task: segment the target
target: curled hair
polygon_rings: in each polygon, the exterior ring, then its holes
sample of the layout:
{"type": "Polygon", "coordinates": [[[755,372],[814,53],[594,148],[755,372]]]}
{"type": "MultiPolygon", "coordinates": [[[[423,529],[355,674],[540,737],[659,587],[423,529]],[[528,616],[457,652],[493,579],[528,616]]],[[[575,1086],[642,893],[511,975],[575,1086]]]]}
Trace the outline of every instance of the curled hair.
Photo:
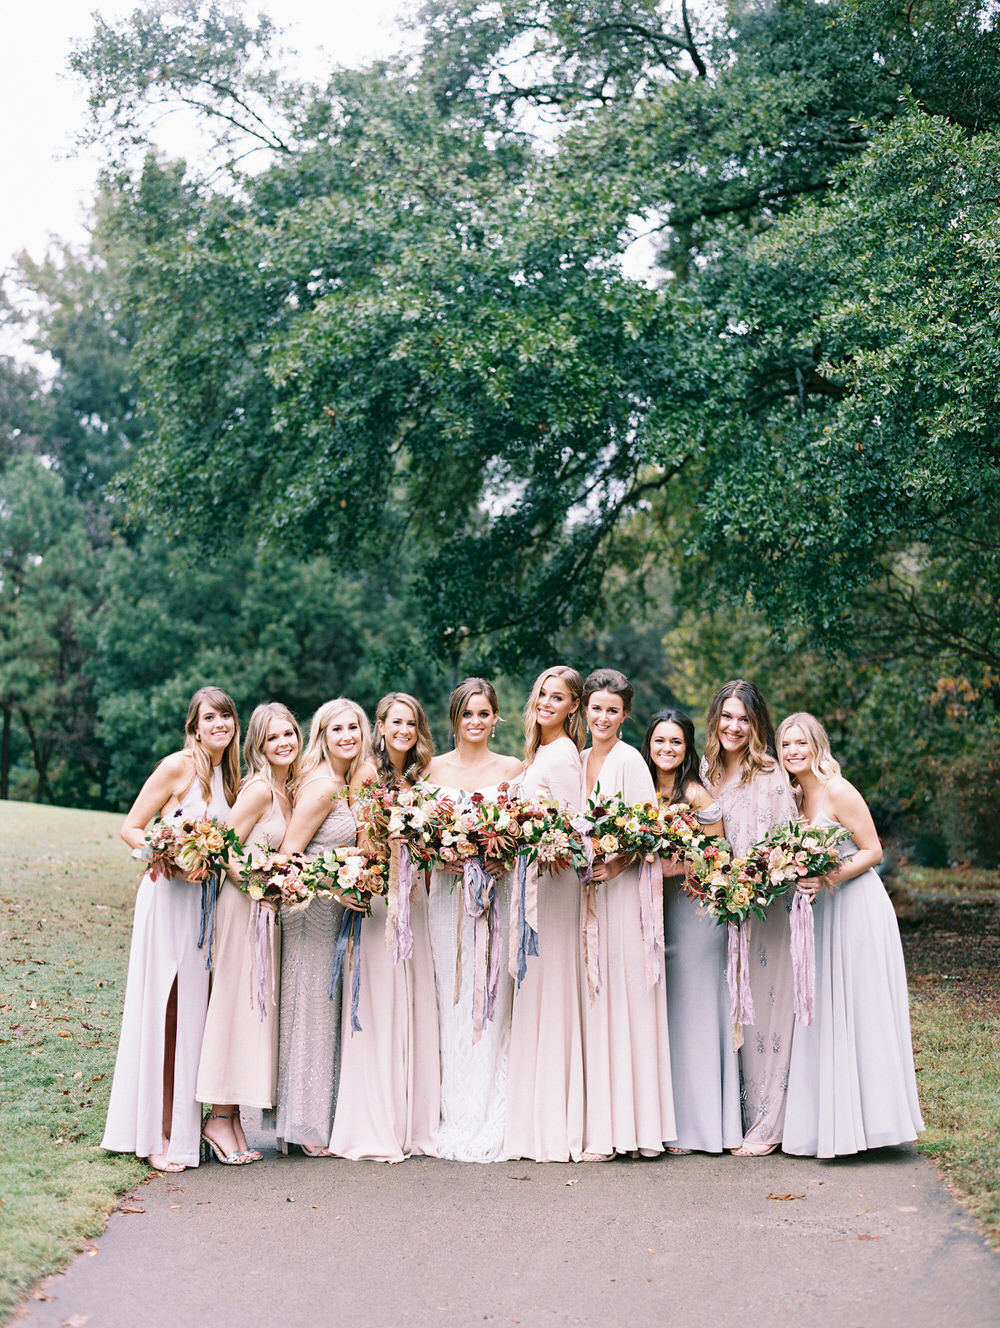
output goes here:
{"type": "Polygon", "coordinates": [[[327,730],[335,718],[345,710],[351,713],[358,722],[362,738],[359,754],[351,761],[345,776],[345,784],[351,786],[360,768],[372,758],[371,730],[366,714],[359,704],[350,699],[339,697],[328,701],[319,707],[312,717],[306,749],[301,762],[300,777],[316,768],[328,758],[326,739],[327,730]]]}
{"type": "Polygon", "coordinates": [[[296,736],[298,747],[295,758],[288,769],[286,789],[292,789],[297,778],[302,755],[302,735],[300,727],[291,711],[279,701],[259,704],[251,714],[244,741],[243,754],[248,778],[260,778],[273,788],[275,787],[272,768],[265,752],[268,730],[273,720],[286,723],[292,728],[296,736]]]}
{"type": "Polygon", "coordinates": [[[547,678],[554,677],[565,683],[568,691],[577,704],[575,709],[564,719],[563,730],[581,752],[586,744],[586,728],[583,712],[583,681],[578,671],[568,666],[557,665],[546,670],[537,677],[524,710],[525,760],[530,764],[541,744],[541,729],[536,716],[536,708],[541,689],[547,678]]]}
{"type": "Polygon", "coordinates": [[[234,721],[234,733],[222,756],[221,767],[226,799],[230,806],[234,803],[241,783],[239,758],[240,740],[240,727],[235,704],[230,696],[220,688],[209,685],[198,689],[191,698],[185,724],[185,749],[193,753],[195,773],[207,803],[211,798],[212,762],[197,737],[197,728],[202,704],[206,704],[222,715],[231,716],[234,721]]]}
{"type": "Polygon", "coordinates": [[[389,755],[384,739],[381,735],[376,745],[375,760],[380,782],[389,787],[397,787],[404,781],[412,785],[425,773],[434,755],[434,743],[424,709],[417,699],[406,692],[390,692],[380,699],[376,708],[376,728],[383,725],[391,706],[399,702],[410,709],[416,722],[416,739],[414,745],[407,754],[402,773],[398,772],[389,755]]]}
{"type": "Polygon", "coordinates": [[[587,706],[592,695],[598,691],[607,691],[621,698],[625,714],[630,713],[635,689],[622,672],[609,668],[602,668],[594,671],[587,677],[583,689],[583,706],[587,706]]]}
{"type": "Polygon", "coordinates": [[[658,711],[650,718],[641,746],[641,754],[651,773],[655,788],[659,791],[659,780],[662,773],[651,759],[651,744],[654,732],[661,723],[673,723],[681,729],[684,741],[684,755],[680,765],[674,774],[673,787],[666,796],[671,803],[686,801],[686,790],[692,783],[703,787],[699,772],[699,757],[696,746],[694,724],[688,715],[678,709],[666,708],[658,711]]]}
{"type": "Polygon", "coordinates": [[[710,705],[706,723],[705,761],[707,778],[710,785],[715,785],[724,773],[724,763],[719,731],[721,713],[725,702],[731,698],[738,699],[743,705],[750,722],[747,743],[740,756],[739,785],[746,784],[757,774],[772,770],[777,763],[774,731],[767,705],[761,692],[753,682],[737,679],[724,684],[716,693],[710,705]]]}
{"type": "Polygon", "coordinates": [[[795,726],[799,727],[805,735],[811,754],[810,770],[823,782],[828,781],[841,773],[841,768],[838,762],[833,758],[826,730],[817,718],[808,712],[796,712],[786,717],[779,726],[776,739],[778,759],[794,790],[800,786],[795,776],[785,768],[781,755],[781,745],[783,737],[789,729],[795,726]]]}
{"type": "Polygon", "coordinates": [[[489,681],[479,677],[469,677],[457,685],[451,694],[449,702],[449,723],[453,734],[457,735],[459,723],[469,701],[474,695],[481,694],[485,696],[494,713],[499,717],[499,705],[495,689],[489,681]]]}

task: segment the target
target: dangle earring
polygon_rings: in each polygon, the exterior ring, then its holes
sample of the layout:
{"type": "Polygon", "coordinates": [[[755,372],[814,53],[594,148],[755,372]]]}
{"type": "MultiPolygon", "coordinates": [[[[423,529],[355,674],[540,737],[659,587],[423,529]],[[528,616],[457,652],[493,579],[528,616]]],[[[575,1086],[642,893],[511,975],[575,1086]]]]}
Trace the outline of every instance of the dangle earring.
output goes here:
{"type": "Polygon", "coordinates": [[[384,734],[380,734],[377,750],[381,753],[384,753],[386,749],[385,739],[384,734]]]}
{"type": "Polygon", "coordinates": [[[494,723],[491,729],[490,736],[491,740],[495,738],[496,732],[496,724],[494,723]]]}

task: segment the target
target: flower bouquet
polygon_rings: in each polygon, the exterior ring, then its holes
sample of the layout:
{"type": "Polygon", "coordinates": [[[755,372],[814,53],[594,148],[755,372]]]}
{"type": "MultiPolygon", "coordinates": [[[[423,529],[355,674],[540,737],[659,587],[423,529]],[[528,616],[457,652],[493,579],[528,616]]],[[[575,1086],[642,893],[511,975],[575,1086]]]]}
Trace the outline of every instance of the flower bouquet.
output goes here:
{"type": "Polygon", "coordinates": [[[358,1016],[361,967],[360,947],[362,922],[365,916],[370,915],[372,897],[385,894],[387,883],[387,864],[384,857],[352,845],[344,845],[328,849],[310,859],[303,873],[314,894],[331,896],[335,893],[350,899],[363,908],[345,910],[335,948],[327,997],[333,999],[344,968],[345,958],[352,965],[351,1026],[354,1032],[362,1032],[358,1016]]]}
{"type": "Polygon", "coordinates": [[[251,1005],[255,1003],[260,1021],[266,1019],[268,1008],[267,999],[269,989],[272,1008],[276,999],[274,987],[275,974],[272,958],[274,947],[274,932],[278,909],[292,911],[305,907],[314,895],[305,877],[305,870],[308,861],[302,853],[280,854],[258,843],[241,862],[239,889],[251,899],[251,1005]]]}

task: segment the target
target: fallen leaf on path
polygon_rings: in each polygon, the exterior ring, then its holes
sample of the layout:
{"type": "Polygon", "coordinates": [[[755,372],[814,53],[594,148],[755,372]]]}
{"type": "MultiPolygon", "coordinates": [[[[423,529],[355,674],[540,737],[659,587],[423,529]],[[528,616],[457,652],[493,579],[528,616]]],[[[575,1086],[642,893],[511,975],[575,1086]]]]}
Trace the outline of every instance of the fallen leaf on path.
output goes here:
{"type": "Polygon", "coordinates": [[[49,1301],[54,1298],[48,1293],[40,1288],[37,1288],[30,1293],[29,1299],[39,1301],[49,1301]]]}
{"type": "Polygon", "coordinates": [[[176,1210],[181,1208],[181,1204],[173,1204],[169,1206],[171,1210],[176,1210]]]}
{"type": "Polygon", "coordinates": [[[61,1328],[81,1328],[89,1322],[91,1317],[90,1315],[77,1314],[73,1314],[61,1323],[61,1328]]]}
{"type": "Polygon", "coordinates": [[[914,1206],[904,1206],[896,1208],[898,1212],[905,1213],[917,1212],[918,1208],[914,1206]]]}
{"type": "Polygon", "coordinates": [[[579,1183],[578,1179],[574,1179],[566,1182],[566,1186],[571,1186],[579,1183]]]}
{"type": "Polygon", "coordinates": [[[119,1211],[126,1213],[136,1213],[141,1214],[146,1212],[146,1208],[136,1205],[130,1205],[124,1204],[119,1206],[119,1211]]]}
{"type": "Polygon", "coordinates": [[[806,1196],[800,1193],[786,1193],[782,1194],[776,1193],[770,1193],[768,1197],[771,1200],[777,1200],[782,1201],[804,1199],[806,1196]]]}
{"type": "Polygon", "coordinates": [[[862,1233],[857,1236],[857,1240],[879,1240],[884,1238],[880,1235],[873,1235],[866,1233],[862,1233]]]}
{"type": "Polygon", "coordinates": [[[508,1176],[508,1178],[517,1181],[528,1181],[532,1178],[526,1175],[521,1176],[508,1176]]]}

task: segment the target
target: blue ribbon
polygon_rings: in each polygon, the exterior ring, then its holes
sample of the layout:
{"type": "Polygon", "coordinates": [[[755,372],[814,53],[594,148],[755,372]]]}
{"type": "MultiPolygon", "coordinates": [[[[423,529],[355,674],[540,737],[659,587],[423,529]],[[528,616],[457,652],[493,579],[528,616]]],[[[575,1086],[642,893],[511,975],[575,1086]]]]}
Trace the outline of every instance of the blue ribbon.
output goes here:
{"type": "Polygon", "coordinates": [[[209,872],[201,883],[201,904],[200,927],[197,945],[199,949],[206,948],[205,969],[211,972],[213,965],[213,955],[216,903],[219,879],[217,873],[209,872]]]}
{"type": "Polygon", "coordinates": [[[354,1032],[363,1031],[359,1021],[358,1013],[360,992],[361,956],[360,948],[362,923],[364,916],[360,911],[348,909],[343,916],[341,928],[335,948],[331,976],[328,988],[328,998],[332,1000],[336,993],[337,986],[341,978],[349,941],[353,935],[354,951],[354,960],[352,974],[351,1001],[351,1027],[354,1032]]]}
{"type": "Polygon", "coordinates": [[[518,891],[517,906],[518,942],[516,979],[518,989],[526,974],[527,968],[527,957],[538,957],[538,934],[528,923],[526,915],[526,882],[528,866],[528,855],[522,851],[518,858],[518,891]]]}
{"type": "Polygon", "coordinates": [[[482,862],[477,856],[466,862],[464,866],[465,903],[467,915],[474,917],[481,916],[487,909],[485,893],[492,884],[492,878],[486,871],[482,862]],[[475,904],[475,909],[470,907],[470,903],[475,904]]]}

